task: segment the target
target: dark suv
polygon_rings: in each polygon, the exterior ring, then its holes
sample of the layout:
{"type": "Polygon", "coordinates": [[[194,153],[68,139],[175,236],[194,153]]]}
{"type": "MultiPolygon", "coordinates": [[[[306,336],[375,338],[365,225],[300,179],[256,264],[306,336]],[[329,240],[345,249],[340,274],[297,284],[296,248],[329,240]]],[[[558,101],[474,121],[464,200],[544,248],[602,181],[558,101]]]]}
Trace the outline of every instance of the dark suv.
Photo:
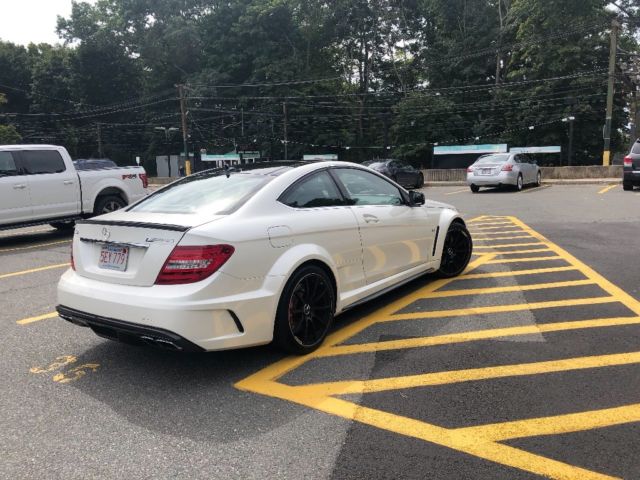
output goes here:
{"type": "Polygon", "coordinates": [[[640,138],[633,145],[629,154],[624,158],[623,169],[623,190],[633,190],[633,186],[640,186],[640,138]]]}
{"type": "Polygon", "coordinates": [[[421,171],[406,163],[398,160],[390,159],[380,159],[363,162],[365,163],[362,164],[390,178],[394,181],[406,188],[422,188],[424,185],[424,177],[421,171]]]}

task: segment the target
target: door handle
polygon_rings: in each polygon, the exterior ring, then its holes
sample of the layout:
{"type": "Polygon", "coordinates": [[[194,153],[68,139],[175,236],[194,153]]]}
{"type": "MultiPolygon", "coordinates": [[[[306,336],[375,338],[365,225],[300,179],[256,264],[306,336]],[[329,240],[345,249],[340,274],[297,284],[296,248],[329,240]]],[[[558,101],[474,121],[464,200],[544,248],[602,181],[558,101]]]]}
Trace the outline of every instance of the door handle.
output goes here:
{"type": "Polygon", "coordinates": [[[24,189],[26,188],[26,184],[14,184],[13,187],[15,189],[24,189]]]}
{"type": "Polygon", "coordinates": [[[364,214],[363,217],[366,223],[378,223],[379,221],[378,217],[375,216],[370,214],[364,214]]]}
{"type": "Polygon", "coordinates": [[[74,182],[71,180],[67,180],[63,182],[65,185],[72,185],[74,182]]]}

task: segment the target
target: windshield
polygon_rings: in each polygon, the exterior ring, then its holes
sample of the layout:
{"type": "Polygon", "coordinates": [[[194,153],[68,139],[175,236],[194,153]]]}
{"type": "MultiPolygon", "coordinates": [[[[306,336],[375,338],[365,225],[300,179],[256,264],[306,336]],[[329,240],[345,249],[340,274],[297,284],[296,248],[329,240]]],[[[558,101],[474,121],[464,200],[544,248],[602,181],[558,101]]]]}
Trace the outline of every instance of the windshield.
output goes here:
{"type": "Polygon", "coordinates": [[[214,175],[198,176],[189,177],[168,187],[161,191],[148,197],[131,208],[129,211],[140,212],[177,214],[209,214],[214,215],[229,214],[241,206],[274,177],[266,175],[258,175],[247,173],[234,173],[229,174],[219,173],[214,175]]]}
{"type": "Polygon", "coordinates": [[[503,163],[509,160],[510,155],[508,154],[498,154],[494,155],[489,155],[478,159],[475,163],[478,164],[488,164],[503,163]]]}

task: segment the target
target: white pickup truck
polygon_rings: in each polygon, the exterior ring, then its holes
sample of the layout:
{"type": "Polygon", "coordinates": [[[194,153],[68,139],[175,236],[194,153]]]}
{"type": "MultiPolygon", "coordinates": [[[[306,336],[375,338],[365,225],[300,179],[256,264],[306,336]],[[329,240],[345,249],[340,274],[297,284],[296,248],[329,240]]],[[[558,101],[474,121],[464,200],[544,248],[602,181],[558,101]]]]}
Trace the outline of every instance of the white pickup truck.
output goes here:
{"type": "Polygon", "coordinates": [[[136,201],[147,194],[147,175],[142,167],[120,167],[91,170],[76,170],[68,153],[64,147],[47,145],[16,145],[4,146],[0,145],[0,230],[47,223],[58,229],[71,228],[75,219],[111,212],[136,201]]]}

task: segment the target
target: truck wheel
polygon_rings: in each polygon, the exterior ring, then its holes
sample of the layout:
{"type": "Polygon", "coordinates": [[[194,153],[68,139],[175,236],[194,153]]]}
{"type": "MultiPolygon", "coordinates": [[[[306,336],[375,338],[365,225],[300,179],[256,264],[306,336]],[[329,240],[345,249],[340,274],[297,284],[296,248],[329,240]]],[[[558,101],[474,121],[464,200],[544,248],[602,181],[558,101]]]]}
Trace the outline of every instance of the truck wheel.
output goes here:
{"type": "Polygon", "coordinates": [[[126,203],[120,197],[113,195],[106,195],[108,196],[99,197],[96,202],[94,211],[94,215],[100,215],[112,212],[120,209],[126,206],[126,203]]]}
{"type": "Polygon", "coordinates": [[[632,191],[633,189],[633,184],[631,183],[623,183],[623,190],[626,191],[632,191]]]}

